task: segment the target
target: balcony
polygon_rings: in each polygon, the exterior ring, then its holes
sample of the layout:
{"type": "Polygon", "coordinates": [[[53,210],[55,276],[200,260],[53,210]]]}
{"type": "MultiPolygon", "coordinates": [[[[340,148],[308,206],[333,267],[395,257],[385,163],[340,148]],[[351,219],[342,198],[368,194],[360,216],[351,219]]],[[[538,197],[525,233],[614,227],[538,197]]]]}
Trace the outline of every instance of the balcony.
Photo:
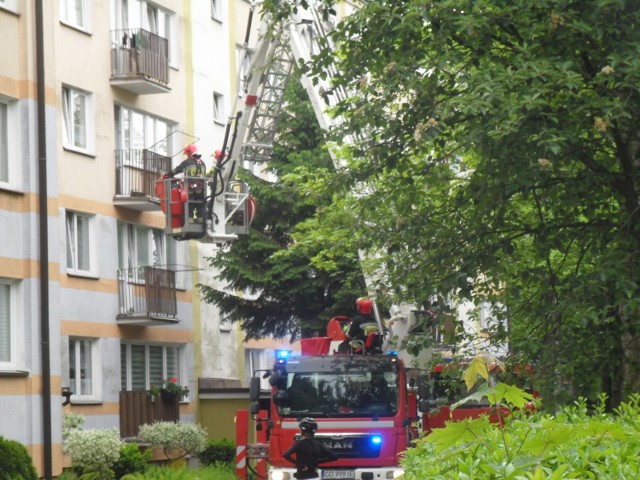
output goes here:
{"type": "Polygon", "coordinates": [[[178,323],[175,275],[174,271],[148,266],[135,268],[119,270],[117,274],[119,298],[119,313],[116,318],[118,325],[133,325],[142,326],[169,325],[178,323]]]}
{"type": "Polygon", "coordinates": [[[156,182],[162,173],[171,170],[171,158],[145,149],[136,150],[115,150],[116,178],[114,205],[129,208],[140,211],[160,211],[160,200],[156,195],[155,190],[156,182]]]}
{"type": "Polygon", "coordinates": [[[179,402],[177,397],[171,400],[166,400],[161,397],[152,398],[147,391],[120,391],[119,397],[120,417],[120,434],[122,438],[136,438],[139,434],[139,427],[144,424],[148,424],[158,421],[179,421],[179,402]]]}
{"type": "Polygon", "coordinates": [[[168,40],[143,29],[123,29],[111,31],[111,71],[110,84],[138,95],[162,93],[171,92],[168,86],[169,75],[168,40]]]}

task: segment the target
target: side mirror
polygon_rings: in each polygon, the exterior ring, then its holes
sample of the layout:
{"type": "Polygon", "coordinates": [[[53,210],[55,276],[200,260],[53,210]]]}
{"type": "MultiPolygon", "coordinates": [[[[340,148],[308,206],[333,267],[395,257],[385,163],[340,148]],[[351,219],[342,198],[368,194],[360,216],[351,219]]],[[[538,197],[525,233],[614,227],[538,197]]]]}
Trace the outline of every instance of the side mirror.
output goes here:
{"type": "Polygon", "coordinates": [[[251,402],[256,402],[259,400],[260,396],[260,378],[258,377],[252,377],[250,381],[249,394],[249,398],[251,402]]]}
{"type": "Polygon", "coordinates": [[[252,415],[256,415],[259,413],[260,409],[260,405],[258,401],[253,401],[250,405],[250,414],[252,415]]]}

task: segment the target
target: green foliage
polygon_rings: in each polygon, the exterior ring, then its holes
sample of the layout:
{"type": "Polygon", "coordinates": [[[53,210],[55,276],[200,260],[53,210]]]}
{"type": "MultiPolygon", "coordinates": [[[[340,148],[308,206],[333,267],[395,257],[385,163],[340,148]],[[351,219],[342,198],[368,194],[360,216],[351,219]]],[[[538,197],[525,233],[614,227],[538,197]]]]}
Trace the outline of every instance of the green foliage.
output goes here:
{"type": "Polygon", "coordinates": [[[183,469],[174,469],[170,467],[160,467],[154,466],[147,471],[143,478],[151,480],[200,480],[204,479],[211,480],[236,480],[235,472],[222,468],[212,466],[195,469],[181,468],[183,469]]]}
{"type": "Polygon", "coordinates": [[[114,464],[112,468],[117,479],[129,474],[138,473],[144,473],[149,466],[149,462],[152,453],[151,450],[141,450],[137,443],[125,443],[120,450],[120,457],[114,464]]]}
{"type": "Polygon", "coordinates": [[[525,415],[519,414],[509,416],[503,428],[491,424],[484,418],[450,423],[445,427],[420,440],[416,447],[408,450],[402,462],[407,480],[428,478],[439,479],[461,478],[490,479],[499,478],[520,479],[579,478],[583,479],[616,478],[637,478],[640,473],[640,395],[634,395],[629,403],[623,403],[616,414],[605,414],[602,410],[595,415],[589,413],[584,399],[580,399],[572,406],[565,407],[554,416],[538,413],[525,415]]]}
{"type": "MultiPolygon", "coordinates": [[[[331,195],[318,189],[301,191],[297,188],[301,183],[309,181],[311,173],[316,178],[322,171],[324,184],[337,178],[331,160],[324,146],[323,137],[306,94],[293,75],[285,95],[286,107],[279,122],[278,137],[268,167],[269,172],[278,177],[274,184],[242,171],[257,205],[257,214],[251,226],[250,233],[217,252],[215,257],[208,258],[209,263],[220,270],[220,283],[199,286],[206,301],[217,305],[225,316],[239,323],[247,338],[261,338],[272,335],[280,338],[295,337],[325,328],[327,320],[334,315],[353,315],[355,299],[363,295],[365,289],[356,247],[338,248],[344,243],[327,237],[321,247],[316,244],[314,231],[306,231],[295,243],[292,237],[293,232],[302,228],[306,220],[323,211],[324,205],[331,203],[331,195]],[[248,298],[235,292],[249,292],[248,298]]],[[[344,234],[343,229],[336,229],[337,234],[344,234]]]]}
{"type": "Polygon", "coordinates": [[[225,464],[234,463],[236,451],[235,448],[235,443],[225,438],[220,440],[209,440],[204,450],[199,455],[199,459],[203,465],[215,465],[221,463],[225,464]]]}
{"type": "Polygon", "coordinates": [[[37,474],[31,458],[25,446],[16,441],[7,439],[0,436],[0,478],[10,480],[37,480],[37,474]]]}
{"type": "MultiPolygon", "coordinates": [[[[364,266],[370,274],[385,269],[378,287],[379,298],[421,305],[433,297],[455,305],[465,300],[499,305],[490,334],[496,342],[509,335],[509,346],[527,363],[535,363],[538,384],[549,405],[570,402],[579,394],[593,399],[604,389],[611,407],[626,395],[640,390],[640,345],[636,330],[640,314],[640,218],[637,201],[640,190],[640,151],[637,147],[637,126],[640,116],[640,61],[638,55],[640,12],[634,0],[532,1],[422,0],[407,2],[379,0],[365,3],[338,25],[333,38],[337,50],[322,52],[308,69],[322,76],[330,63],[337,63],[336,86],[354,94],[333,108],[345,120],[332,131],[332,140],[360,135],[364,140],[343,151],[347,168],[333,175],[310,168],[297,176],[298,191],[332,200],[292,234],[298,248],[307,249],[320,264],[337,252],[361,247],[372,253],[364,266]]],[[[417,330],[407,348],[417,352],[430,344],[428,332],[417,330]]],[[[303,2],[283,1],[270,3],[279,15],[303,2]]],[[[456,340],[464,340],[458,328],[456,340]]]]}
{"type": "Polygon", "coordinates": [[[103,430],[86,430],[70,429],[63,444],[63,451],[70,456],[74,470],[99,479],[113,479],[112,467],[119,458],[123,443],[116,428],[103,430]]]}
{"type": "Polygon", "coordinates": [[[140,427],[139,437],[143,441],[148,443],[155,448],[161,448],[168,459],[177,459],[185,456],[190,453],[197,454],[203,451],[206,446],[206,440],[207,434],[205,429],[201,425],[193,423],[188,423],[164,421],[159,421],[152,424],[145,424],[140,427]]]}

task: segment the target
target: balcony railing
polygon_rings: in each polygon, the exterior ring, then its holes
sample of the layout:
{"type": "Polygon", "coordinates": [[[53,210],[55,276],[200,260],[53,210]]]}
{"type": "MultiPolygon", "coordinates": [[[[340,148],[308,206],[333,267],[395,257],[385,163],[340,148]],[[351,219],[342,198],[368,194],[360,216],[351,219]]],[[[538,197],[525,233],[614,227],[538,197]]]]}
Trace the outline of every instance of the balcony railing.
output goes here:
{"type": "Polygon", "coordinates": [[[122,438],[130,438],[139,436],[139,427],[144,424],[149,424],[155,421],[179,421],[179,403],[177,398],[169,401],[165,400],[161,397],[152,398],[147,391],[120,391],[119,397],[120,417],[120,434],[122,438]]]}
{"type": "Polygon", "coordinates": [[[135,150],[115,150],[116,180],[114,203],[116,205],[143,211],[160,210],[160,199],[156,196],[155,187],[161,173],[171,170],[171,158],[145,149],[135,150]]]}
{"type": "Polygon", "coordinates": [[[176,283],[174,271],[148,266],[129,269],[118,270],[119,306],[118,323],[145,326],[172,324],[180,321],[176,318],[177,312],[176,283]]]}
{"type": "Polygon", "coordinates": [[[169,78],[168,40],[143,29],[122,29],[111,31],[111,84],[127,90],[137,94],[163,93],[171,91],[168,86],[169,78]]]}

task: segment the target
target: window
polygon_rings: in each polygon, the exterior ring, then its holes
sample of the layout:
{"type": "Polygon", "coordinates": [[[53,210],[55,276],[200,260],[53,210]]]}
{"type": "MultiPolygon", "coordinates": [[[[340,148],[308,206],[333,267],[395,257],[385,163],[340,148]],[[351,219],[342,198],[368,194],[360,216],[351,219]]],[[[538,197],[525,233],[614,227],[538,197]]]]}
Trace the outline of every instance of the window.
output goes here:
{"type": "Polygon", "coordinates": [[[66,233],[67,255],[67,269],[68,273],[84,275],[95,275],[95,270],[92,249],[92,227],[93,217],[85,214],[68,211],[66,213],[66,233]]]}
{"type": "Polygon", "coordinates": [[[155,5],[145,0],[116,0],[114,3],[113,17],[114,21],[114,30],[139,29],[144,29],[161,37],[167,39],[169,47],[168,57],[170,65],[174,66],[177,61],[177,45],[175,39],[175,24],[176,20],[175,16],[172,12],[162,9],[155,5]]]}
{"type": "Polygon", "coordinates": [[[100,371],[99,364],[97,341],[93,339],[79,338],[69,337],[69,384],[72,395],[79,397],[89,397],[94,400],[98,395],[98,389],[99,383],[97,379],[100,371]]]}
{"type": "Polygon", "coordinates": [[[213,92],[213,116],[214,122],[219,123],[225,123],[224,112],[224,108],[223,95],[217,92],[213,92]]]}
{"type": "Polygon", "coordinates": [[[238,87],[240,92],[246,92],[248,86],[247,81],[247,77],[249,73],[249,67],[252,57],[253,52],[245,47],[244,45],[236,45],[236,63],[239,69],[238,76],[240,83],[238,87]]]}
{"type": "Polygon", "coordinates": [[[211,17],[212,19],[220,21],[222,19],[221,16],[221,9],[220,0],[211,0],[211,17]]]}
{"type": "Polygon", "coordinates": [[[92,153],[93,147],[93,141],[92,98],[90,94],[68,87],[63,87],[62,94],[62,105],[64,125],[64,147],[88,153],[92,153]]]}
{"type": "Polygon", "coordinates": [[[121,106],[116,106],[115,112],[116,122],[116,130],[117,148],[121,150],[133,151],[145,149],[149,149],[158,154],[171,157],[172,155],[171,134],[174,129],[174,125],[162,119],[137,111],[121,106]]]}
{"type": "Polygon", "coordinates": [[[478,307],[478,318],[481,330],[488,330],[490,326],[490,323],[492,319],[492,313],[491,304],[483,300],[478,307]]]}
{"type": "Polygon", "coordinates": [[[0,97],[0,185],[12,186],[15,188],[19,182],[19,178],[18,174],[20,170],[21,159],[17,151],[18,137],[17,126],[19,122],[17,118],[17,102],[0,97]]]}
{"type": "Polygon", "coordinates": [[[16,0],[0,0],[0,8],[3,8],[14,11],[16,10],[16,0]]]}
{"type": "Polygon", "coordinates": [[[12,289],[12,284],[6,281],[0,279],[0,368],[10,368],[14,365],[15,349],[15,321],[14,317],[16,312],[12,289]]]}
{"type": "Polygon", "coordinates": [[[163,379],[176,378],[180,386],[188,383],[186,375],[181,377],[180,347],[173,345],[156,345],[121,343],[121,390],[149,390],[152,385],[159,385],[163,379]]]}
{"type": "Polygon", "coordinates": [[[89,8],[90,2],[87,0],[60,0],[60,15],[61,21],[72,26],[83,30],[88,31],[90,26],[89,23],[89,8]]]}

